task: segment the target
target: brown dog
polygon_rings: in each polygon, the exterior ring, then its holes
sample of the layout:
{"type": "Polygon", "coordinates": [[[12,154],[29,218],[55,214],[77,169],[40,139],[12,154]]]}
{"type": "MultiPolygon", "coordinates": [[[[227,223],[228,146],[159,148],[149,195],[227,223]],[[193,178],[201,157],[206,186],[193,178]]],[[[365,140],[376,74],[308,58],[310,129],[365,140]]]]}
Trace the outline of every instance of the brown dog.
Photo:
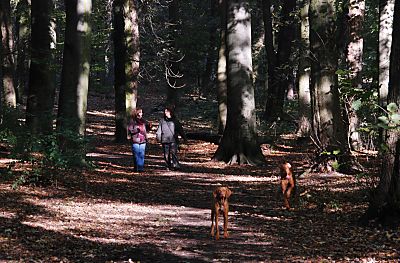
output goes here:
{"type": "Polygon", "coordinates": [[[213,195],[213,202],[211,210],[211,222],[212,220],[211,229],[211,235],[213,238],[214,234],[214,229],[216,226],[216,240],[218,240],[220,236],[219,234],[219,230],[218,223],[219,212],[223,212],[224,222],[224,237],[227,238],[228,236],[228,230],[227,232],[228,224],[228,217],[229,207],[228,198],[231,196],[232,192],[228,187],[218,187],[214,190],[213,195]],[[214,225],[214,221],[215,219],[215,223],[214,225]]]}
{"type": "Polygon", "coordinates": [[[292,172],[291,165],[291,164],[286,162],[281,165],[280,166],[281,187],[284,201],[284,205],[286,209],[290,209],[290,204],[289,202],[292,192],[294,192],[296,187],[296,181],[294,176],[292,172]]]}

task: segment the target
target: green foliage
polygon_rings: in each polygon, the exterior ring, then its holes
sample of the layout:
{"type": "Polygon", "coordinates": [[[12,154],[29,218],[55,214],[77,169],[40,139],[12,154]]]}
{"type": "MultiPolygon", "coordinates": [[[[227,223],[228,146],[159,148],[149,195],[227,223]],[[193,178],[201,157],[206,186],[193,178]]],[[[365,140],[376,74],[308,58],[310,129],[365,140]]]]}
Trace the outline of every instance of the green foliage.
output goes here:
{"type": "Polygon", "coordinates": [[[24,165],[24,171],[22,172],[12,169],[16,164],[10,164],[8,172],[8,176],[12,176],[15,180],[13,184],[14,188],[26,183],[33,184],[53,183],[58,175],[71,169],[82,168],[82,160],[85,160],[84,164],[85,169],[93,165],[85,159],[88,143],[88,139],[81,136],[76,135],[71,132],[54,132],[50,134],[37,136],[32,135],[20,122],[11,121],[12,119],[17,120],[18,110],[10,110],[3,110],[3,120],[0,126],[0,142],[11,149],[11,157],[18,160],[19,163],[24,165]],[[60,142],[67,140],[75,145],[71,150],[66,151],[61,147],[60,142]]]}

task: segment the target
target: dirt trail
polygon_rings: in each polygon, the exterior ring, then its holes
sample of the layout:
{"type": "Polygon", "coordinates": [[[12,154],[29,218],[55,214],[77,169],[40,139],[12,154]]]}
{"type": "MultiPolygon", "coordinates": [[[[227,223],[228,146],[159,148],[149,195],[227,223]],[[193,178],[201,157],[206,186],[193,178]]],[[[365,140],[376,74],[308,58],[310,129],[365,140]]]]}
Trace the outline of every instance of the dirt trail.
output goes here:
{"type": "MultiPolygon", "coordinates": [[[[227,262],[399,262],[399,240],[392,237],[386,231],[358,227],[355,222],[366,206],[362,184],[352,176],[336,175],[302,176],[298,181],[299,185],[300,201],[294,210],[288,212],[282,208],[282,201],[277,194],[278,180],[276,176],[276,164],[285,158],[291,160],[297,172],[307,165],[304,156],[308,153],[289,140],[283,140],[266,154],[267,165],[263,167],[250,167],[227,166],[209,161],[216,148],[213,144],[191,140],[180,153],[183,169],[179,171],[168,171],[164,169],[160,147],[151,136],[147,152],[145,173],[132,173],[130,145],[113,143],[112,136],[113,115],[106,97],[97,96],[96,109],[90,109],[88,116],[88,132],[96,135],[93,141],[94,149],[88,154],[97,166],[94,170],[68,175],[51,187],[38,187],[26,186],[14,191],[6,181],[0,180],[0,261],[11,262],[227,262]],[[221,184],[229,186],[233,191],[230,210],[230,238],[216,241],[209,236],[211,193],[214,187],[221,184]]],[[[155,121],[159,113],[153,111],[151,118],[155,121]]],[[[185,125],[193,127],[187,119],[185,125]]]]}

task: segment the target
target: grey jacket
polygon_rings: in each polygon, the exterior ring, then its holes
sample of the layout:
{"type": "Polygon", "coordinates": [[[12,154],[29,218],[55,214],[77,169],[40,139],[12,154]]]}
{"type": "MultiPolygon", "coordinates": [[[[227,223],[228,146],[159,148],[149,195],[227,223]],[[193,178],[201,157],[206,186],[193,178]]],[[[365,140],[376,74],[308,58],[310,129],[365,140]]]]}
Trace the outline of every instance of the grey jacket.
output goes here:
{"type": "Polygon", "coordinates": [[[186,137],[183,131],[183,129],[181,125],[178,120],[174,119],[175,118],[171,119],[162,118],[159,122],[158,128],[156,134],[157,141],[161,143],[178,143],[178,135],[180,135],[185,141],[186,137]]]}

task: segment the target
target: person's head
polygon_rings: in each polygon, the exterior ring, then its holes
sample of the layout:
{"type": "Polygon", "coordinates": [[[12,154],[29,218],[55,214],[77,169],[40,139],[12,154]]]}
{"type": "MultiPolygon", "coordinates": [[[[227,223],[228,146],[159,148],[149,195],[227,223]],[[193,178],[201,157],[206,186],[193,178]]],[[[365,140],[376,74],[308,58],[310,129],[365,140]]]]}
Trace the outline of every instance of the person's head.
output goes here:
{"type": "Polygon", "coordinates": [[[141,119],[143,116],[143,112],[142,108],[138,107],[134,110],[133,115],[133,117],[139,119],[141,119]]]}
{"type": "Polygon", "coordinates": [[[166,108],[165,106],[164,113],[164,117],[169,119],[173,117],[173,108],[169,106],[167,106],[166,108]]]}

